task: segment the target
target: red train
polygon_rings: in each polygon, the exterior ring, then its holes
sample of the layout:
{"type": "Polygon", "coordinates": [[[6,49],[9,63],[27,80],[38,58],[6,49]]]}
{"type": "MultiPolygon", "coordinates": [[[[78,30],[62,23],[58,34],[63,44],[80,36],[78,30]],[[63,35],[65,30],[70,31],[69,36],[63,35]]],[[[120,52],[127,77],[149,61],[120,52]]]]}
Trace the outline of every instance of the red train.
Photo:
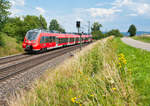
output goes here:
{"type": "MultiPolygon", "coordinates": [[[[46,51],[50,49],[57,48],[59,47],[72,45],[79,44],[80,42],[80,35],[74,34],[64,33],[66,34],[56,32],[52,31],[54,32],[47,31],[36,29],[28,31],[24,39],[23,46],[24,50],[27,52],[46,51]]],[[[83,34],[81,37],[81,41],[82,43],[91,42],[92,40],[92,35],[83,34]]]]}

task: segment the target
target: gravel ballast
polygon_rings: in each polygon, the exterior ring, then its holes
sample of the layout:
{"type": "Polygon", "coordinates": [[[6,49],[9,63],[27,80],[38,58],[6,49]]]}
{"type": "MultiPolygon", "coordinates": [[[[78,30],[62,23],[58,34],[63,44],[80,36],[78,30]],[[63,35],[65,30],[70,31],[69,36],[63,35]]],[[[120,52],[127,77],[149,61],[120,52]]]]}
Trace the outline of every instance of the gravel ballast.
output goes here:
{"type": "Polygon", "coordinates": [[[30,69],[29,70],[18,75],[10,79],[5,81],[5,82],[0,83],[0,106],[2,105],[3,106],[8,106],[7,101],[12,99],[12,97],[15,97],[16,93],[20,91],[21,89],[26,90],[30,89],[30,85],[37,79],[41,77],[44,72],[48,69],[54,68],[61,63],[67,59],[73,56],[74,53],[78,51],[79,50],[75,50],[75,51],[70,52],[55,58],[51,60],[30,69]]]}

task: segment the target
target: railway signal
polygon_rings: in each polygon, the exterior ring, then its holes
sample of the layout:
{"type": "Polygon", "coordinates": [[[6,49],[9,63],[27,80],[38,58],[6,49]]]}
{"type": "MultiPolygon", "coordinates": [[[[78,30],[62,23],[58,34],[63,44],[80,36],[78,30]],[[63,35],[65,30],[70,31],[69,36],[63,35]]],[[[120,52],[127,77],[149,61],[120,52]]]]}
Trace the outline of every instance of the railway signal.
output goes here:
{"type": "Polygon", "coordinates": [[[80,28],[80,21],[77,21],[76,23],[76,27],[79,28],[80,28]]]}
{"type": "Polygon", "coordinates": [[[77,21],[76,24],[77,30],[78,28],[78,33],[80,36],[80,51],[81,49],[81,45],[82,41],[81,43],[82,39],[81,38],[82,34],[80,34],[80,21],[77,21]]]}

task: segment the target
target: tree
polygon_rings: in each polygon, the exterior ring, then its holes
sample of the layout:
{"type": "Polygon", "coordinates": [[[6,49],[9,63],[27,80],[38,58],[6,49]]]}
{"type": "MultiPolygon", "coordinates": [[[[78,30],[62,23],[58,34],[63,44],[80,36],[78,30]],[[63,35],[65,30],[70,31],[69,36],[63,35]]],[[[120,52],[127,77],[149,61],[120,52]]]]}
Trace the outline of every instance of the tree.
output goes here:
{"type": "Polygon", "coordinates": [[[0,0],[0,32],[2,28],[6,22],[8,18],[8,15],[11,13],[7,10],[10,8],[10,4],[9,1],[5,0],[0,0]]]}
{"type": "Polygon", "coordinates": [[[93,24],[91,30],[92,28],[92,32],[97,31],[99,31],[102,26],[102,25],[97,22],[93,22],[95,23],[93,24]]]}
{"type": "Polygon", "coordinates": [[[114,35],[112,36],[119,37],[123,37],[123,33],[122,35],[118,29],[112,29],[112,30],[106,33],[105,35],[106,37],[110,36],[114,35]]]}
{"type": "Polygon", "coordinates": [[[136,34],[137,29],[136,29],[135,25],[131,24],[133,25],[130,25],[128,32],[129,34],[130,32],[130,36],[135,36],[136,34]]]}
{"type": "Polygon", "coordinates": [[[60,32],[65,33],[65,29],[61,27],[57,30],[60,32]]]}
{"type": "Polygon", "coordinates": [[[56,19],[52,19],[49,26],[49,30],[57,30],[57,32],[59,28],[59,24],[56,19]]]}
{"type": "Polygon", "coordinates": [[[49,26],[49,30],[55,30],[61,32],[65,32],[65,29],[62,28],[56,19],[52,19],[49,26]]]}
{"type": "Polygon", "coordinates": [[[6,33],[7,35],[13,37],[18,38],[16,39],[22,41],[24,38],[26,31],[25,33],[24,21],[19,18],[21,17],[16,17],[14,18],[9,18],[6,24],[5,23],[3,30],[2,28],[2,32],[6,33]]]}
{"type": "Polygon", "coordinates": [[[40,20],[39,22],[39,17],[30,15],[28,15],[24,17],[24,22],[25,26],[24,26],[26,31],[33,29],[38,29],[42,27],[41,24],[40,20]]]}
{"type": "Polygon", "coordinates": [[[40,26],[42,26],[43,29],[47,29],[47,23],[45,19],[42,15],[39,16],[40,26]]]}
{"type": "Polygon", "coordinates": [[[93,22],[95,23],[93,24],[91,29],[92,31],[92,35],[94,40],[95,38],[97,40],[104,37],[103,33],[100,31],[100,28],[103,26],[97,22],[93,22]]]}

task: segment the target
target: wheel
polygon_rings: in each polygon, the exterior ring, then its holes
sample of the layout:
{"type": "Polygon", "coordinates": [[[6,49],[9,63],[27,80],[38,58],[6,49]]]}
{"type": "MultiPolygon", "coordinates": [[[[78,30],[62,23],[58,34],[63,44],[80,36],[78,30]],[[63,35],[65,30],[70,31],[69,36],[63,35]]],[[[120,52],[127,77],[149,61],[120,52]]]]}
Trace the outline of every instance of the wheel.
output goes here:
{"type": "Polygon", "coordinates": [[[44,52],[47,52],[47,48],[44,48],[44,52]]]}

